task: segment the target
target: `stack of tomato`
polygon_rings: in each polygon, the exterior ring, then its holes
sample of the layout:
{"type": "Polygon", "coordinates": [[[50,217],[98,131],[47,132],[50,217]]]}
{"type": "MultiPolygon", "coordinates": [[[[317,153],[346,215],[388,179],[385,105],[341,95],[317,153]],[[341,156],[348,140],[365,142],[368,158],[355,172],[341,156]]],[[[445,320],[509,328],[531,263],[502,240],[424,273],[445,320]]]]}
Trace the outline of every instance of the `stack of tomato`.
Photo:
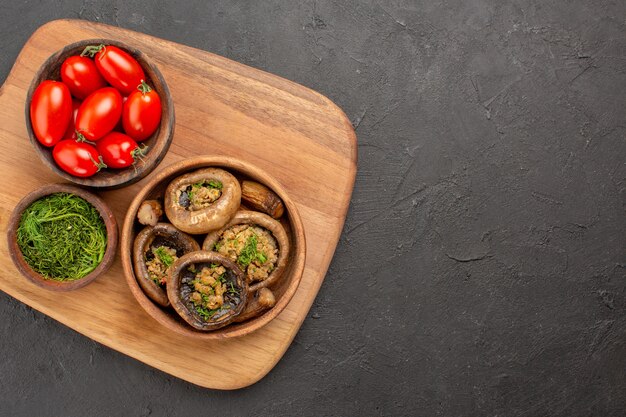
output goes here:
{"type": "Polygon", "coordinates": [[[47,147],[51,147],[54,160],[63,170],[76,177],[90,177],[103,168],[124,168],[132,165],[145,154],[147,147],[137,145],[151,136],[159,126],[162,112],[160,97],[145,81],[145,74],[139,62],[122,49],[109,45],[88,46],[79,56],[71,56],[63,62],[60,71],[61,81],[45,80],[35,89],[30,106],[30,118],[33,131],[39,142],[47,147]]]}

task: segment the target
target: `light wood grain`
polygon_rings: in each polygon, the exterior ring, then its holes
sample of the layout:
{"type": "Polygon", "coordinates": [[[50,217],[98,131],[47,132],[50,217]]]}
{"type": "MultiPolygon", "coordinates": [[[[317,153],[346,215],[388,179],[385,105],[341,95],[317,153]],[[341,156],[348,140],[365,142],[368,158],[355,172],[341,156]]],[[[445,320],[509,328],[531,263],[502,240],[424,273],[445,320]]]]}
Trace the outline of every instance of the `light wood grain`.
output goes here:
{"type": "MultiPolygon", "coordinates": [[[[83,39],[102,37],[122,41],[145,52],[160,69],[168,84],[174,101],[176,116],[175,136],[169,151],[156,173],[173,163],[198,154],[211,154],[241,158],[269,172],[282,186],[297,206],[303,222],[307,241],[306,265],[300,286],[287,308],[268,325],[245,337],[218,341],[198,341],[169,331],[150,317],[134,299],[125,281],[118,256],[110,271],[86,287],[69,293],[52,293],[35,286],[22,277],[9,261],[5,239],[0,240],[0,252],[7,261],[0,273],[0,289],[25,303],[93,339],[161,370],[201,386],[220,389],[236,389],[256,382],[269,372],[284,353],[301,325],[322,283],[340,235],[353,187],[356,169],[356,138],[349,122],[340,109],[320,94],[294,83],[215,55],[134,32],[99,24],[75,20],[59,20],[44,25],[28,40],[0,92],[0,164],[4,185],[0,194],[0,227],[5,234],[10,213],[23,196],[42,184],[61,181],[38,158],[28,140],[23,116],[26,93],[32,78],[46,58],[67,44],[83,39]]],[[[132,199],[148,181],[149,177],[127,188],[99,193],[109,203],[120,224],[132,199]]]]}

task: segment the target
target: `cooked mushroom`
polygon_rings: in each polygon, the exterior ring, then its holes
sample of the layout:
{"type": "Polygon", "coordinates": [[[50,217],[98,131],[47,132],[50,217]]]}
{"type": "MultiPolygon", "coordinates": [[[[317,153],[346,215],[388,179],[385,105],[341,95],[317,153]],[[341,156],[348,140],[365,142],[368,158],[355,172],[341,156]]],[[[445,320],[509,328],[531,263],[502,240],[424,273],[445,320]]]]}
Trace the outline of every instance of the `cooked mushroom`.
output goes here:
{"type": "Polygon", "coordinates": [[[280,218],[284,212],[284,206],[278,195],[264,185],[254,181],[244,180],[241,185],[242,195],[242,200],[253,209],[267,214],[276,219],[280,218]]]}
{"type": "Polygon", "coordinates": [[[214,252],[198,251],[183,256],[175,262],[169,272],[167,294],[171,304],[179,315],[189,324],[197,330],[208,331],[219,329],[231,323],[243,310],[247,300],[248,292],[248,287],[241,269],[233,262],[227,258],[214,252]]]}
{"type": "Polygon", "coordinates": [[[237,322],[242,322],[255,317],[274,306],[276,302],[275,296],[271,290],[267,288],[260,288],[255,294],[253,298],[249,300],[243,312],[236,317],[234,321],[237,322]]]}
{"type": "Polygon", "coordinates": [[[217,252],[236,262],[243,270],[251,291],[270,286],[279,279],[285,269],[289,253],[289,240],[286,232],[281,223],[263,213],[251,211],[239,211],[228,224],[222,228],[207,235],[203,244],[203,250],[217,252]]]}
{"type": "Polygon", "coordinates": [[[222,169],[214,168],[206,168],[178,177],[169,184],[165,192],[165,211],[172,224],[182,231],[193,234],[201,234],[221,228],[230,220],[239,207],[241,199],[241,189],[239,183],[235,177],[222,169]]]}
{"type": "Polygon", "coordinates": [[[140,206],[137,212],[137,218],[140,224],[154,226],[157,224],[163,213],[162,207],[158,200],[145,200],[140,206]]]}
{"type": "Polygon", "coordinates": [[[148,226],[138,233],[135,239],[133,249],[133,262],[135,274],[139,284],[146,295],[158,304],[165,307],[170,304],[166,292],[168,271],[175,261],[187,253],[200,250],[199,244],[190,236],[178,230],[169,223],[157,223],[154,227],[148,226]]]}

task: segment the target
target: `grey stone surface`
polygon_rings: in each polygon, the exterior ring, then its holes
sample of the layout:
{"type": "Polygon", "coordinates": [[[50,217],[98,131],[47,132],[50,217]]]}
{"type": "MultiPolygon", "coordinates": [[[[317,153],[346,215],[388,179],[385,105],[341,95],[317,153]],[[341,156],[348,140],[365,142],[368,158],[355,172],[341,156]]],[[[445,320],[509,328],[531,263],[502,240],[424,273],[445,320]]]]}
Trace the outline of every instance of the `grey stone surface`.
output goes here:
{"type": "Polygon", "coordinates": [[[223,392],[200,389],[99,345],[5,295],[0,295],[0,414],[15,416],[279,415],[292,416],[405,415],[444,416],[618,416],[626,415],[625,215],[626,145],[626,4],[622,1],[489,0],[248,2],[102,1],[41,2],[4,0],[0,7],[0,77],[5,78],[25,41],[39,25],[56,18],[82,18],[120,26],[207,50],[304,84],[332,98],[353,120],[359,140],[359,171],[347,222],[328,276],[305,323],[284,358],[264,380],[246,390],[223,392]]]}

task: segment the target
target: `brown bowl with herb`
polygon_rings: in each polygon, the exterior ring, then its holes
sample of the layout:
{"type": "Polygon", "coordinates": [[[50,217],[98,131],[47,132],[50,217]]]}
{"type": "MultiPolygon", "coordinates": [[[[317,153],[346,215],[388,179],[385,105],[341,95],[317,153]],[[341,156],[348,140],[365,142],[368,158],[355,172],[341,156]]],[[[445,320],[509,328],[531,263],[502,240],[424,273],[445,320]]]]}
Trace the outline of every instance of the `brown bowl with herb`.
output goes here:
{"type": "Polygon", "coordinates": [[[117,223],[113,214],[103,200],[93,194],[75,186],[63,184],[50,184],[42,187],[25,196],[14,209],[9,220],[7,237],[10,256],[17,269],[30,281],[43,288],[55,291],[70,291],[86,286],[109,268],[114,260],[118,239],[117,223]]]}
{"type": "Polygon", "coordinates": [[[286,308],[297,290],[303,274],[306,254],[304,228],[296,206],[277,180],[259,168],[235,158],[215,156],[199,156],[170,165],[151,178],[131,203],[124,221],[120,246],[122,263],[127,281],[133,295],[144,310],[161,324],[176,333],[202,340],[215,340],[244,336],[268,324],[286,308]],[[144,242],[154,228],[165,225],[191,237],[200,244],[207,241],[207,236],[215,236],[215,243],[205,245],[205,249],[188,252],[176,250],[178,246],[154,240],[148,251],[144,242]],[[231,250],[225,246],[219,250],[214,246],[223,240],[223,233],[241,233],[231,250]],[[152,289],[146,290],[146,284],[153,286],[151,280],[168,296],[169,304],[155,300],[152,289]],[[143,266],[150,264],[147,275],[143,266]]]}

